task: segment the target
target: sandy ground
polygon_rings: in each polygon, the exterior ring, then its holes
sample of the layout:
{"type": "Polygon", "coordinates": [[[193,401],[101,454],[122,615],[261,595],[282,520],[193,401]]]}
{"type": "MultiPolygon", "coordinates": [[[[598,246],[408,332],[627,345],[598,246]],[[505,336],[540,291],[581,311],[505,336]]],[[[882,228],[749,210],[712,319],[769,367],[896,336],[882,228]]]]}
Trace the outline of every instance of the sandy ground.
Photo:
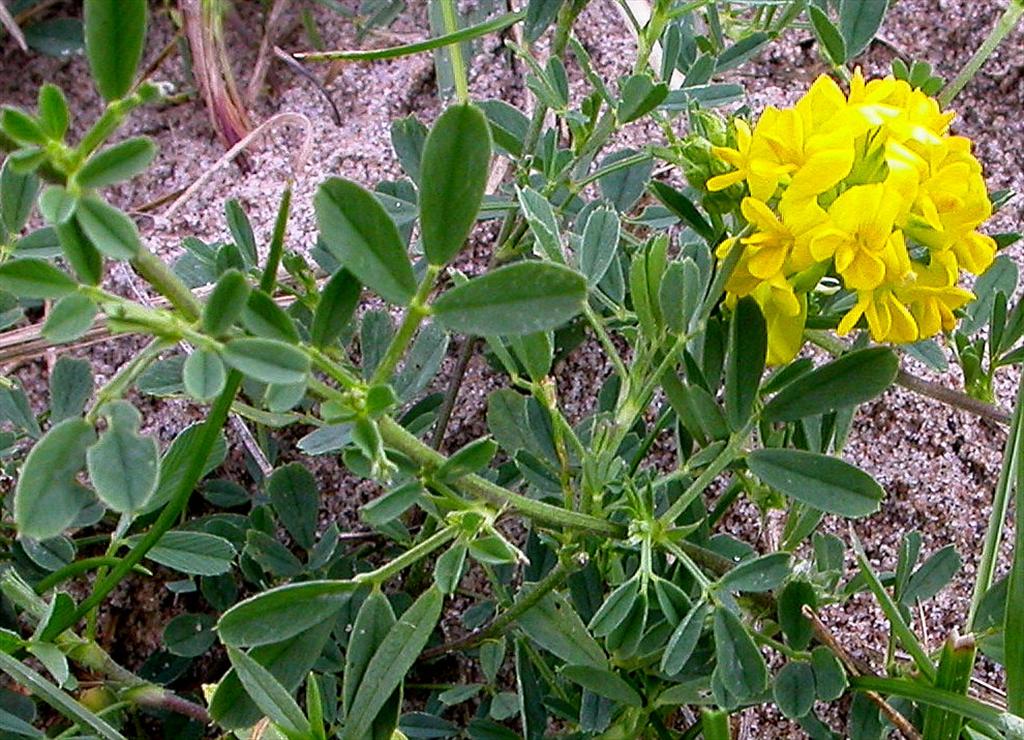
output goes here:
{"type": "MultiPolygon", "coordinates": [[[[884,570],[894,567],[899,532],[917,528],[924,535],[924,554],[953,542],[966,565],[952,586],[924,607],[918,625],[935,645],[962,622],[999,464],[1003,434],[972,417],[896,388],[860,411],[847,451],[848,457],[876,476],[889,493],[882,512],[854,526],[876,566],[884,570]]],[[[419,56],[398,61],[345,65],[328,89],[343,115],[340,127],[332,124],[326,102],[305,82],[277,64],[253,113],[258,121],[284,111],[303,113],[313,125],[312,155],[296,186],[288,243],[299,250],[313,246],[316,230],[311,197],[322,178],[337,173],[371,186],[400,172],[389,142],[389,122],[412,113],[428,124],[439,112],[431,58],[419,56]]],[[[246,207],[260,240],[268,240],[278,199],[298,143],[296,129],[276,131],[251,151],[249,171],[226,167],[171,222],[158,216],[139,221],[147,245],[167,258],[176,254],[187,234],[211,241],[229,237],[221,208],[226,197],[238,198],[246,207]]],[[[974,138],[992,188],[1024,189],[1024,37],[1019,33],[1004,44],[957,101],[956,131],[974,138]]],[[[895,53],[933,63],[936,73],[950,78],[976,48],[1001,11],[1002,0],[897,0],[880,34],[886,43],[874,45],[863,61],[867,72],[883,73],[895,53]]],[[[189,104],[144,111],[132,118],[124,135],[148,134],[161,149],[154,167],[111,197],[123,207],[131,208],[188,185],[219,158],[223,151],[200,108],[189,104]]],[[[0,50],[0,102],[29,106],[40,83],[54,80],[68,93],[79,132],[99,109],[81,58],[61,62],[22,54],[7,43],[0,50]]],[[[791,102],[822,69],[803,32],[796,31],[733,75],[749,86],[752,107],[791,102]]],[[[118,592],[108,615],[117,632],[116,656],[133,665],[158,646],[161,624],[185,606],[153,582],[118,592]]],[[[634,45],[611,0],[593,0],[577,30],[604,79],[612,80],[630,68],[634,45]]],[[[523,106],[521,73],[494,37],[483,41],[471,65],[471,94],[477,98],[499,98],[523,106]]],[[[826,619],[850,650],[870,661],[884,647],[885,621],[866,598],[826,612],[826,619]]],[[[499,383],[479,356],[471,362],[450,429],[447,443],[452,449],[484,431],[485,398],[499,383]]],[[[570,416],[583,413],[606,371],[597,347],[587,343],[558,370],[563,403],[570,416]]],[[[315,462],[324,490],[323,520],[355,527],[357,506],[375,493],[373,484],[357,484],[332,461],[315,462]]],[[[182,403],[142,401],[147,427],[166,441],[200,413],[182,403]]],[[[118,339],[85,351],[102,380],[140,346],[136,340],[118,339]]],[[[802,731],[774,715],[748,711],[742,725],[749,737],[799,737],[802,731]]],[[[252,10],[228,23],[240,70],[250,70],[255,55],[252,10]]],[[[329,49],[355,46],[354,30],[340,19],[320,10],[321,31],[329,49]]],[[[750,507],[739,506],[727,522],[728,530],[748,538],[762,538],[768,530],[750,507]]],[[[407,40],[423,37],[425,5],[416,1],[390,29],[407,40]]],[[[462,267],[472,271],[485,263],[493,233],[482,228],[462,267]]],[[[993,231],[1021,228],[1020,198],[994,220],[993,231]]],[[[43,362],[20,367],[16,373],[37,392],[46,373],[43,362]]],[[[155,76],[181,88],[189,83],[174,57],[155,76]]],[[[160,20],[151,37],[147,53],[152,58],[170,36],[169,23],[160,20]]],[[[996,385],[1001,404],[1010,404],[1018,378],[1003,374],[996,385]]],[[[108,281],[117,290],[132,290],[135,283],[124,271],[112,270],[108,281]]],[[[627,130],[614,145],[643,144],[652,131],[627,130]]],[[[294,50],[306,45],[297,31],[281,42],[294,50]]],[[[827,520],[825,527],[847,538],[845,523],[827,520]]],[[[955,386],[961,381],[953,372],[939,381],[955,386]]],[[[999,684],[1000,676],[988,669],[986,679],[999,684]]],[[[910,363],[907,367],[927,376],[925,369],[910,363]]],[[[244,475],[236,459],[231,472],[244,475]]]]}

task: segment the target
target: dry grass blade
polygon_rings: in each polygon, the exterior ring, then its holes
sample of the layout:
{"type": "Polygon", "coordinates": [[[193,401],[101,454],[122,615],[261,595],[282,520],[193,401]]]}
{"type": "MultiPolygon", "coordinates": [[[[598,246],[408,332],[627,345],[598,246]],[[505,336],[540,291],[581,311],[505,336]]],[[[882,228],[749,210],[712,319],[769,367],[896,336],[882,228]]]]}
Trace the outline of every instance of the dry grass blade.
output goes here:
{"type": "Polygon", "coordinates": [[[214,129],[226,147],[232,147],[247,136],[252,127],[248,113],[238,92],[223,38],[223,25],[219,4],[210,0],[179,0],[179,7],[192,58],[192,67],[197,86],[204,100],[214,129]]]}
{"type": "Polygon", "coordinates": [[[274,53],[276,40],[282,29],[284,15],[290,4],[290,0],[273,0],[269,10],[266,15],[266,21],[256,62],[247,87],[245,99],[248,106],[253,106],[258,99],[267,76],[274,53]]]}
{"type": "Polygon", "coordinates": [[[15,41],[23,51],[27,51],[28,47],[23,33],[20,27],[2,0],[0,0],[0,24],[8,31],[15,41]]]}

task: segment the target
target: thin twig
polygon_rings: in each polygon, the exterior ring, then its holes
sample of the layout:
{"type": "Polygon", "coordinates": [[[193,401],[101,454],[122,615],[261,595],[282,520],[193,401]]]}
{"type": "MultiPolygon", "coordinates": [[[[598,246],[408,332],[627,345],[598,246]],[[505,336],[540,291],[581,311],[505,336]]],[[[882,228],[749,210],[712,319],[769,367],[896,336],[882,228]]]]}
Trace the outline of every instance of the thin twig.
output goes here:
{"type": "Polygon", "coordinates": [[[7,30],[18,45],[23,51],[28,51],[28,47],[23,33],[19,25],[2,0],[0,0],[0,24],[7,30]]]}
{"type": "Polygon", "coordinates": [[[256,62],[246,91],[245,102],[250,108],[255,105],[268,73],[276,44],[281,19],[289,5],[290,0],[273,0],[267,14],[267,18],[256,62]]]}
{"type": "MultiPolygon", "coordinates": [[[[855,676],[875,674],[854,660],[809,605],[804,605],[801,612],[810,622],[816,638],[836,655],[850,673],[855,676]]],[[[867,698],[874,703],[892,724],[909,740],[920,740],[921,736],[909,721],[878,694],[872,691],[864,691],[867,698]]]]}
{"type": "Polygon", "coordinates": [[[449,422],[467,369],[478,341],[477,337],[467,335],[461,348],[443,400],[438,413],[438,417],[431,441],[432,448],[439,450],[442,446],[449,422]]]}
{"type": "Polygon", "coordinates": [[[980,417],[1005,426],[1010,423],[1010,414],[1002,408],[979,400],[964,393],[916,376],[901,369],[897,374],[896,383],[905,388],[953,407],[970,412],[980,417]]]}

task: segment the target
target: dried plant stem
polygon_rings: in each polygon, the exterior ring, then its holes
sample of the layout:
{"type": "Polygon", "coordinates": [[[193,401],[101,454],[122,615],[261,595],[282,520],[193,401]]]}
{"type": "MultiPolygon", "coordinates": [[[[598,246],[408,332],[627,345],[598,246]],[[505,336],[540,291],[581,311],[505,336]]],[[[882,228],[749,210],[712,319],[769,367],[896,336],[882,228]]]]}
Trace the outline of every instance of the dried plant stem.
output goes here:
{"type": "Polygon", "coordinates": [[[249,106],[253,106],[257,101],[262,89],[274,55],[273,51],[282,25],[281,21],[292,0],[273,0],[266,16],[266,21],[256,62],[246,90],[245,101],[249,106]]]}
{"type": "MultiPolygon", "coordinates": [[[[805,605],[802,610],[803,615],[810,621],[815,637],[835,654],[853,676],[872,675],[870,671],[866,671],[852,657],[822,621],[810,606],[805,605]]],[[[890,722],[909,740],[918,740],[922,737],[909,721],[878,694],[872,691],[864,691],[867,698],[874,703],[890,722]]]]}

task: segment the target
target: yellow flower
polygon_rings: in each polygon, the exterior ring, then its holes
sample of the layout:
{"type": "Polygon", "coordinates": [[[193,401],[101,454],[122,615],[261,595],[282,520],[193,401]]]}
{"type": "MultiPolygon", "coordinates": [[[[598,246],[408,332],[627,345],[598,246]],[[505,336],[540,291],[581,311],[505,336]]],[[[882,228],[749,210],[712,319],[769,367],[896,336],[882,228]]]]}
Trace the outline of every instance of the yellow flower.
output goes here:
{"type": "Polygon", "coordinates": [[[831,224],[811,240],[810,251],[815,261],[821,261],[834,257],[836,270],[842,277],[847,288],[854,290],[872,290],[882,284],[888,272],[900,277],[909,270],[909,260],[901,233],[892,231],[901,205],[899,195],[882,183],[853,187],[838,197],[829,209],[831,224]]]}
{"type": "Polygon", "coordinates": [[[858,291],[858,303],[842,318],[837,331],[840,336],[845,335],[851,331],[863,315],[866,319],[872,338],[877,342],[910,343],[917,341],[919,335],[917,324],[908,308],[897,298],[890,286],[884,286],[873,290],[858,291]]]}
{"type": "Polygon", "coordinates": [[[841,126],[828,126],[821,130],[816,130],[813,121],[829,109],[826,103],[808,102],[804,108],[780,110],[772,107],[765,110],[756,129],[778,161],[789,175],[787,197],[813,197],[832,189],[849,173],[854,161],[854,132],[841,126]]]}
{"type": "Polygon", "coordinates": [[[951,250],[956,256],[961,267],[975,274],[979,274],[988,268],[994,259],[996,248],[995,241],[975,230],[992,215],[992,206],[981,171],[981,167],[970,151],[970,142],[962,137],[950,137],[937,146],[931,147],[922,160],[926,164],[912,210],[906,218],[906,232],[914,239],[934,251],[951,250]]]}
{"type": "Polygon", "coordinates": [[[796,356],[803,344],[803,337],[807,314],[807,300],[805,294],[795,295],[791,286],[780,274],[771,280],[763,282],[752,294],[760,306],[766,321],[768,343],[767,362],[770,366],[788,363],[796,356]]]}
{"type": "Polygon", "coordinates": [[[746,247],[747,261],[746,266],[751,275],[760,279],[768,279],[784,269],[787,274],[804,270],[815,262],[810,255],[810,242],[813,237],[828,221],[827,214],[812,200],[780,203],[781,221],[763,201],[750,197],[744,199],[741,210],[750,225],[755,227],[755,232],[741,241],[746,247]]]}
{"type": "Polygon", "coordinates": [[[761,200],[767,200],[772,197],[778,187],[780,180],[787,172],[787,168],[775,159],[758,131],[761,126],[760,121],[753,133],[749,127],[743,120],[735,119],[736,148],[714,146],[711,153],[737,169],[735,171],[710,178],[707,182],[708,191],[715,192],[726,189],[732,185],[746,180],[753,196],[761,200]]]}
{"type": "Polygon", "coordinates": [[[753,233],[724,241],[715,252],[722,260],[738,245],[743,251],[726,285],[727,305],[748,294],[759,303],[768,325],[770,363],[789,362],[801,349],[808,308],[808,294],[824,276],[835,275],[857,302],[842,318],[837,331],[846,335],[863,320],[876,342],[908,343],[955,328],[955,312],[974,297],[959,285],[961,269],[980,275],[993,262],[996,241],[977,230],[993,213],[981,167],[968,139],[948,134],[953,113],[943,112],[937,100],[893,77],[869,81],[856,69],[847,95],[828,76],[821,76],[794,106],[784,109],[768,107],[753,128],[736,120],[736,148],[714,148],[714,154],[736,170],[707,181],[710,190],[720,190],[745,181],[751,194],[739,206],[753,233]]]}
{"type": "Polygon", "coordinates": [[[926,338],[955,329],[956,319],[952,312],[974,299],[974,294],[956,285],[958,274],[955,258],[948,252],[944,254],[933,255],[931,265],[913,263],[913,279],[896,292],[899,297],[909,308],[918,326],[920,338],[926,338]]]}

